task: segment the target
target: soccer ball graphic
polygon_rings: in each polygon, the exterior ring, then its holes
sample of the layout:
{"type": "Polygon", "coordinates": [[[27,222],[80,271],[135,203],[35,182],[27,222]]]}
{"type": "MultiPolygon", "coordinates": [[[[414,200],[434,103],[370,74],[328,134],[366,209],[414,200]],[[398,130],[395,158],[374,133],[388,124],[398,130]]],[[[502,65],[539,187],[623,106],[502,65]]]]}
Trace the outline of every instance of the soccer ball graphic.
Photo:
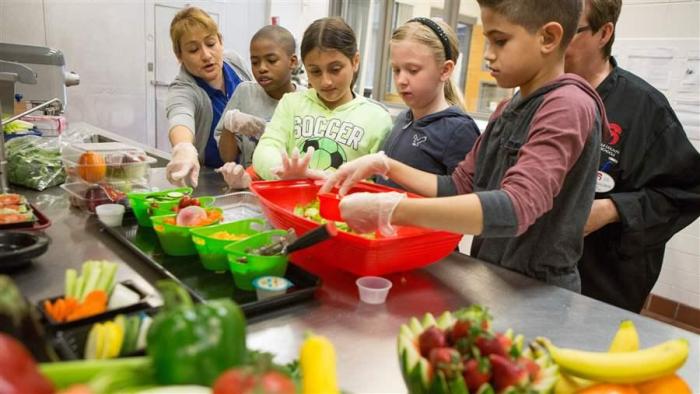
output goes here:
{"type": "Polygon", "coordinates": [[[346,162],[346,155],[342,147],[334,141],[328,138],[322,137],[324,138],[310,139],[305,141],[302,146],[301,151],[306,152],[309,147],[313,147],[315,151],[309,165],[312,168],[322,170],[332,168],[336,169],[346,162]]]}

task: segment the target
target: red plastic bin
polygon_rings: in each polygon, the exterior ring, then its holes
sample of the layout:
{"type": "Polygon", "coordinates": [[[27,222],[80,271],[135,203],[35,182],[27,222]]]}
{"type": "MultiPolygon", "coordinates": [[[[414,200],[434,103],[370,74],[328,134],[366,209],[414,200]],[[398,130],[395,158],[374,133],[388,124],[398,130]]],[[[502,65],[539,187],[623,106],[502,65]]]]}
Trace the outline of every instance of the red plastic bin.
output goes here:
{"type": "MultiPolygon", "coordinates": [[[[370,239],[357,235],[341,231],[332,239],[309,248],[294,253],[292,259],[304,265],[324,264],[332,266],[359,276],[372,275],[383,275],[395,272],[407,271],[428,265],[441,259],[454,251],[463,235],[421,228],[396,226],[397,232],[396,236],[384,237],[378,234],[376,239],[370,239]]],[[[307,204],[315,199],[323,181],[303,180],[290,180],[288,181],[265,181],[253,182],[250,188],[259,198],[264,213],[275,227],[285,229],[294,228],[299,236],[315,227],[318,223],[293,214],[294,206],[307,204]]],[[[391,188],[370,183],[358,183],[350,192],[383,192],[396,190],[391,188]]],[[[409,193],[410,197],[420,197],[409,193]]]]}

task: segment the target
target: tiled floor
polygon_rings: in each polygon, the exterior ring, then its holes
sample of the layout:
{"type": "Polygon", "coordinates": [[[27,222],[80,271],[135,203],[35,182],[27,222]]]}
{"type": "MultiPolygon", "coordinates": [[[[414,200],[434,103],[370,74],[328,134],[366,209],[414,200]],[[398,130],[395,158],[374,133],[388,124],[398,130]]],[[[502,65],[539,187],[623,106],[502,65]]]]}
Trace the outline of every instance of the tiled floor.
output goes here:
{"type": "Polygon", "coordinates": [[[700,334],[700,310],[691,307],[653,294],[651,294],[648,299],[644,309],[642,310],[641,314],[696,333],[700,334]]]}

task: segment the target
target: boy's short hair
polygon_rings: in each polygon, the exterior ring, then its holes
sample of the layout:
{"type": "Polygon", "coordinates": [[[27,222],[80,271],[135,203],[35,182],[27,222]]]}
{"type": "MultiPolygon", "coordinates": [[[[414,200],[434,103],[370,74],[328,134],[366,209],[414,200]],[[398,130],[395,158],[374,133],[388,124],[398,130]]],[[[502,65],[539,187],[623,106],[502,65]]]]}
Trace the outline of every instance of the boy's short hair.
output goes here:
{"type": "Polygon", "coordinates": [[[172,20],[170,27],[170,34],[174,52],[179,58],[181,51],[180,44],[180,40],[184,34],[191,31],[196,28],[200,28],[206,31],[212,35],[216,35],[221,43],[222,39],[221,34],[216,23],[206,12],[199,8],[195,7],[186,7],[178,12],[172,20]]]}
{"type": "Polygon", "coordinates": [[[576,32],[578,21],[582,8],[582,0],[477,0],[480,6],[489,8],[504,16],[511,22],[520,25],[532,33],[547,23],[552,22],[557,22],[562,26],[563,30],[562,40],[560,45],[562,49],[566,48],[576,32]]]}
{"type": "MultiPolygon", "coordinates": [[[[615,26],[619,17],[622,5],[622,0],[586,0],[586,13],[585,18],[593,33],[599,31],[606,23],[611,23],[615,26]]],[[[606,58],[611,56],[612,47],[615,37],[615,29],[606,45],[602,48],[603,54],[606,58]]]]}
{"type": "Polygon", "coordinates": [[[285,28],[278,25],[267,25],[258,30],[251,39],[251,43],[256,40],[261,39],[269,39],[275,41],[282,47],[283,47],[288,56],[294,55],[296,51],[296,42],[291,32],[285,28]]]}

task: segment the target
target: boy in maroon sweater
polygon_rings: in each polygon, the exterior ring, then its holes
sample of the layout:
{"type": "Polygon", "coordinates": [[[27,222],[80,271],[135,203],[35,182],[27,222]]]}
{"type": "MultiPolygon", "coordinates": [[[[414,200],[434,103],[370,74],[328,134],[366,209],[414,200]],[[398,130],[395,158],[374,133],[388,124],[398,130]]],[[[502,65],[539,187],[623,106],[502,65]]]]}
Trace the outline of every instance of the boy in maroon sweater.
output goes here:
{"type": "Polygon", "coordinates": [[[580,280],[577,264],[582,252],[584,227],[593,199],[602,130],[607,130],[604,107],[595,91],[580,77],[564,73],[564,52],[575,32],[581,9],[581,0],[478,0],[488,46],[485,57],[499,86],[506,88],[519,87],[519,92],[510,100],[501,103],[492,116],[485,131],[451,176],[438,176],[420,171],[388,158],[381,153],[366,156],[345,164],[327,181],[322,191],[339,184],[343,195],[354,182],[376,174],[390,178],[407,189],[431,198],[407,200],[402,193],[356,193],[344,197],[340,205],[342,216],[350,226],[362,232],[378,229],[385,234],[392,234],[392,224],[418,226],[476,235],[471,254],[480,259],[571,290],[580,291],[580,280]]]}

